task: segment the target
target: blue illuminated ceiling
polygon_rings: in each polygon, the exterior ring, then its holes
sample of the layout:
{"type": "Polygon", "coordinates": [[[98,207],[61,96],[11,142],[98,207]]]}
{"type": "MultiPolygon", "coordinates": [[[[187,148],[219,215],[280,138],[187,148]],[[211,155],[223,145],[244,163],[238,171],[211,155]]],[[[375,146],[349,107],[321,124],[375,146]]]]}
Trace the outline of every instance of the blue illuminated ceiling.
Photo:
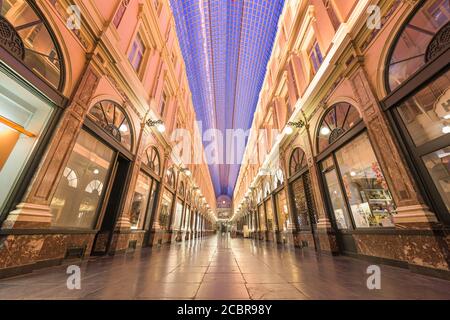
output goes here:
{"type": "MultiPolygon", "coordinates": [[[[171,5],[175,19],[178,37],[187,69],[187,75],[198,120],[202,122],[202,131],[209,129],[219,129],[226,138],[226,129],[242,129],[246,130],[250,128],[276,33],[279,18],[285,0],[171,0],[171,5]]],[[[239,170],[242,151],[237,157],[235,164],[229,164],[226,160],[231,151],[226,148],[227,143],[223,143],[221,158],[221,164],[210,164],[209,166],[217,197],[222,194],[232,195],[239,170]]],[[[205,147],[210,143],[205,142],[205,147]]]]}

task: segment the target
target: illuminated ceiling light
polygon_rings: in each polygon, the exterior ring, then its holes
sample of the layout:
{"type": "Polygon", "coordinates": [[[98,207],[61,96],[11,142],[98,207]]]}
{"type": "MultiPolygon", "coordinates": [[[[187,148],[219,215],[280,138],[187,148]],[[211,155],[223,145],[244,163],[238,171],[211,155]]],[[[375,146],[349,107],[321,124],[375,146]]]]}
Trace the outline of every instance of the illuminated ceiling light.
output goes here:
{"type": "Polygon", "coordinates": [[[293,133],[293,128],[290,126],[286,126],[284,131],[285,133],[285,134],[289,135],[293,133]]]}
{"type": "Polygon", "coordinates": [[[331,130],[327,127],[322,127],[320,130],[320,134],[326,136],[330,134],[331,132],[331,130]]]}
{"type": "Polygon", "coordinates": [[[450,120],[450,114],[448,114],[444,116],[445,121],[446,120],[450,120]]]}
{"type": "Polygon", "coordinates": [[[126,124],[122,124],[119,128],[120,133],[121,132],[125,132],[124,133],[128,131],[128,126],[126,124]]]}
{"type": "Polygon", "coordinates": [[[450,125],[447,125],[443,127],[442,130],[443,133],[446,134],[450,133],[450,125]]]}
{"type": "Polygon", "coordinates": [[[350,174],[352,177],[356,176],[356,172],[352,171],[351,170],[350,174]]]}
{"type": "Polygon", "coordinates": [[[99,170],[98,169],[94,169],[93,172],[95,175],[99,174],[99,170]]]}

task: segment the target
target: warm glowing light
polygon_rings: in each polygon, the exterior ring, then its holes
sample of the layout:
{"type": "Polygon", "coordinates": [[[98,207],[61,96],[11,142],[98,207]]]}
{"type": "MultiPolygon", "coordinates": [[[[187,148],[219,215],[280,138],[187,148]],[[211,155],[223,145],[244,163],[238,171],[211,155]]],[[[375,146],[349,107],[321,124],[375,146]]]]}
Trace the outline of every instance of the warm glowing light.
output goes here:
{"type": "Polygon", "coordinates": [[[354,177],[356,176],[356,172],[352,171],[351,170],[350,174],[353,178],[354,177]]]}
{"type": "Polygon", "coordinates": [[[326,136],[330,134],[331,130],[327,127],[322,127],[320,130],[320,134],[326,136]]]}
{"type": "Polygon", "coordinates": [[[289,135],[293,133],[293,128],[290,126],[286,126],[284,131],[285,131],[286,134],[289,135]]]}
{"type": "Polygon", "coordinates": [[[95,175],[99,174],[99,170],[98,169],[94,169],[93,172],[95,175]]]}
{"type": "Polygon", "coordinates": [[[165,132],[166,129],[164,124],[158,124],[157,126],[157,130],[161,133],[165,132]]]}
{"type": "Polygon", "coordinates": [[[442,129],[442,131],[445,135],[446,134],[450,133],[450,127],[448,124],[446,127],[445,125],[442,129]]]}
{"type": "Polygon", "coordinates": [[[445,121],[446,120],[450,120],[450,114],[448,114],[444,116],[445,121]]]}
{"type": "Polygon", "coordinates": [[[128,126],[125,124],[123,124],[119,127],[119,131],[123,132],[127,132],[128,130],[128,126]]]}

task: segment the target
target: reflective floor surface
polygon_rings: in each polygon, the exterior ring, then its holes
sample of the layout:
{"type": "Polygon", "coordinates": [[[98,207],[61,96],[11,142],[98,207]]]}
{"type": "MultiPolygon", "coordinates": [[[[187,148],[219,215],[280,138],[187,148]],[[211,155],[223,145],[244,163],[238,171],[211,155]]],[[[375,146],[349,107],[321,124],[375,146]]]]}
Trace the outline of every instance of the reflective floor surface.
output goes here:
{"type": "Polygon", "coordinates": [[[277,247],[270,243],[262,243],[247,239],[232,239],[227,236],[214,236],[205,239],[158,248],[146,248],[137,252],[108,257],[93,258],[79,264],[81,273],[80,289],[69,290],[67,286],[67,265],[43,269],[18,277],[0,280],[0,299],[227,299],[425,299],[450,299],[450,281],[443,280],[413,273],[406,269],[381,265],[381,289],[368,290],[367,285],[367,267],[371,264],[361,260],[341,256],[317,255],[312,251],[277,247]]]}

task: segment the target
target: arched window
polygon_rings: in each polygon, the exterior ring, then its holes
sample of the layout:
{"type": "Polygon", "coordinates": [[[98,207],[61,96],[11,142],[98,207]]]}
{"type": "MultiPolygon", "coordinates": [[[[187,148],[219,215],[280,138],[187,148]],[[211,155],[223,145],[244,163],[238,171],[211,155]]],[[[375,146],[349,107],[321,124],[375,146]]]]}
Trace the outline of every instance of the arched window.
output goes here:
{"type": "Polygon", "coordinates": [[[447,50],[450,44],[450,8],[448,0],[435,0],[433,1],[423,1],[404,25],[395,41],[388,57],[386,70],[387,74],[386,79],[386,84],[388,91],[393,90],[406,80],[421,67],[447,50]]]}
{"type": "Polygon", "coordinates": [[[14,1],[0,1],[0,45],[6,49],[9,53],[22,62],[33,72],[56,89],[61,91],[63,87],[63,67],[61,51],[47,22],[35,4],[31,2],[23,0],[18,0],[14,1]]]}
{"type": "Polygon", "coordinates": [[[77,188],[78,182],[78,178],[74,170],[68,167],[67,166],[64,170],[63,175],[67,180],[68,181],[68,185],[73,188],[77,188]]]}
{"type": "Polygon", "coordinates": [[[97,103],[92,107],[90,111],[90,115],[94,118],[95,122],[107,132],[115,139],[123,145],[129,150],[131,150],[133,139],[132,129],[130,125],[130,122],[123,108],[118,104],[112,101],[104,100],[97,103]]]}
{"type": "Polygon", "coordinates": [[[158,151],[154,146],[147,148],[146,152],[146,160],[145,162],[150,169],[158,175],[160,174],[160,160],[158,151]]]}
{"type": "Polygon", "coordinates": [[[268,181],[266,181],[264,185],[264,197],[267,197],[270,193],[271,189],[270,186],[270,182],[268,181]]]}
{"type": "Polygon", "coordinates": [[[173,168],[169,168],[166,172],[166,174],[165,181],[167,185],[173,188],[175,188],[175,176],[173,168]]]}
{"type": "Polygon", "coordinates": [[[289,167],[290,171],[289,172],[290,176],[292,176],[296,173],[300,171],[307,166],[307,161],[305,152],[299,147],[298,147],[293,150],[293,151],[290,158],[289,167]]]}
{"type": "Polygon", "coordinates": [[[93,193],[94,191],[98,193],[98,195],[100,195],[103,188],[103,184],[101,181],[97,180],[93,180],[86,186],[85,191],[89,193],[93,193]]]}
{"type": "Polygon", "coordinates": [[[321,121],[317,135],[318,151],[321,152],[343,135],[343,134],[362,120],[356,108],[348,103],[340,102],[328,109],[321,121]]]}

